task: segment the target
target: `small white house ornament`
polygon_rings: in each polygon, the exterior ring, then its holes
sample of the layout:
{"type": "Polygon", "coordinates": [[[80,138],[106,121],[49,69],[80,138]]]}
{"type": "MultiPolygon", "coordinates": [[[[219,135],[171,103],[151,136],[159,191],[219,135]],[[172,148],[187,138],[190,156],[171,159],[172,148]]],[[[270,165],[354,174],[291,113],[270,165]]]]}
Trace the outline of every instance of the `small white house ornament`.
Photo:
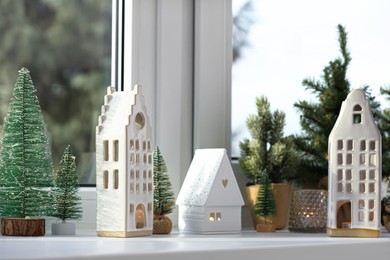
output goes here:
{"type": "Polygon", "coordinates": [[[129,237],[151,235],[153,227],[153,163],[152,132],[144,98],[141,91],[141,86],[136,85],[132,91],[126,91],[116,92],[114,88],[108,87],[98,124],[96,131],[96,180],[97,202],[97,236],[129,237]]]}
{"type": "Polygon", "coordinates": [[[329,236],[368,237],[378,237],[380,233],[381,201],[380,193],[382,171],[381,148],[381,136],[373,117],[370,105],[362,89],[354,89],[349,94],[343,103],[338,117],[329,137],[329,164],[328,223],[328,227],[327,232],[329,236]]]}
{"type": "Polygon", "coordinates": [[[197,233],[207,234],[210,233],[237,233],[241,231],[241,208],[244,204],[242,196],[225,149],[197,149],[194,156],[179,194],[176,203],[179,208],[179,214],[178,225],[180,232],[197,233]]]}

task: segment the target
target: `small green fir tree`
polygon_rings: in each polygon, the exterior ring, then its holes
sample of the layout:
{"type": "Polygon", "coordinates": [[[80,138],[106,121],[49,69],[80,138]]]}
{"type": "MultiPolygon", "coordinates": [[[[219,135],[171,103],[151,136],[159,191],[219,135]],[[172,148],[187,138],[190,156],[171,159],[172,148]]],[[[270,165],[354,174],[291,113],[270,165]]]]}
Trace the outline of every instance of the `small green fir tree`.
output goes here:
{"type": "Polygon", "coordinates": [[[239,160],[240,164],[249,180],[249,185],[258,183],[263,172],[268,172],[270,178],[273,183],[280,183],[287,180],[294,175],[299,159],[293,147],[293,141],[292,137],[285,137],[283,132],[285,124],[285,113],[279,110],[275,110],[272,114],[270,110],[270,104],[266,96],[256,97],[257,114],[249,115],[247,122],[247,126],[252,138],[252,139],[245,139],[240,144],[241,155],[239,160]]]}
{"type": "Polygon", "coordinates": [[[264,223],[265,224],[269,223],[269,221],[267,221],[267,218],[276,215],[276,205],[274,197],[271,186],[271,182],[269,177],[267,173],[263,173],[261,174],[260,183],[259,181],[260,186],[256,200],[256,202],[254,210],[255,215],[258,216],[263,217],[264,223]]]}
{"type": "Polygon", "coordinates": [[[65,150],[60,162],[59,168],[55,175],[55,193],[56,197],[54,207],[54,212],[53,216],[59,218],[64,224],[68,219],[79,220],[82,218],[81,198],[78,194],[79,188],[79,181],[77,172],[77,168],[74,155],[73,154],[70,145],[68,145],[65,150]]]}
{"type": "MultiPolygon", "coordinates": [[[[300,123],[302,130],[302,134],[295,136],[295,144],[300,154],[301,161],[298,171],[299,175],[295,178],[298,185],[309,188],[317,188],[321,180],[328,175],[328,138],[339,114],[342,103],[346,98],[350,91],[350,83],[347,78],[347,70],[352,58],[347,47],[347,32],[343,26],[338,25],[338,31],[339,35],[338,39],[340,48],[341,56],[330,62],[323,70],[322,81],[309,78],[303,80],[302,85],[316,96],[318,102],[300,100],[293,105],[300,112],[300,123]]],[[[379,105],[370,94],[368,86],[363,87],[368,97],[374,116],[378,114],[378,109],[379,105]]]]}
{"type": "Polygon", "coordinates": [[[154,175],[154,216],[160,216],[165,215],[171,213],[173,209],[175,201],[174,194],[172,190],[172,185],[170,181],[167,173],[167,169],[165,161],[158,147],[157,146],[154,152],[153,157],[154,169],[153,167],[154,175]]]}
{"type": "Polygon", "coordinates": [[[51,153],[39,102],[36,93],[29,71],[23,67],[18,73],[17,80],[9,106],[8,114],[5,121],[2,145],[0,152],[0,215],[3,217],[14,217],[21,218],[39,216],[51,216],[53,199],[52,192],[53,182],[51,153]]]}

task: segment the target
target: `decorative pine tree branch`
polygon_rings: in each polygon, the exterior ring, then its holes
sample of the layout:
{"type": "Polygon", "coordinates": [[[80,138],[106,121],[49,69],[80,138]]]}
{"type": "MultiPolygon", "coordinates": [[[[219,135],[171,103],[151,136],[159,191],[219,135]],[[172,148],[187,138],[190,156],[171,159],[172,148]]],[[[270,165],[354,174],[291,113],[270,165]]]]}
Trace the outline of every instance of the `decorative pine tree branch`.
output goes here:
{"type": "Polygon", "coordinates": [[[285,137],[283,131],[285,124],[285,113],[278,110],[271,112],[269,100],[264,96],[256,98],[257,113],[248,116],[247,125],[249,131],[251,135],[251,139],[244,139],[240,144],[241,156],[239,162],[249,180],[249,184],[258,184],[263,172],[268,172],[271,180],[275,183],[279,183],[288,180],[294,173],[299,159],[293,148],[293,141],[291,137],[285,137]]]}
{"type": "MultiPolygon", "coordinates": [[[[300,100],[293,105],[300,114],[300,122],[302,133],[294,137],[295,143],[301,159],[299,169],[295,178],[296,183],[301,186],[308,188],[317,188],[320,180],[328,175],[328,138],[336,121],[339,114],[342,102],[345,100],[350,91],[350,83],[346,76],[348,67],[351,61],[351,56],[347,46],[347,32],[343,26],[338,25],[338,38],[341,57],[338,57],[332,61],[324,68],[320,81],[313,78],[308,78],[303,80],[302,84],[304,88],[312,93],[318,100],[317,102],[300,100]]],[[[370,92],[368,86],[363,86],[371,105],[374,116],[378,115],[379,103],[375,101],[370,92]]]]}

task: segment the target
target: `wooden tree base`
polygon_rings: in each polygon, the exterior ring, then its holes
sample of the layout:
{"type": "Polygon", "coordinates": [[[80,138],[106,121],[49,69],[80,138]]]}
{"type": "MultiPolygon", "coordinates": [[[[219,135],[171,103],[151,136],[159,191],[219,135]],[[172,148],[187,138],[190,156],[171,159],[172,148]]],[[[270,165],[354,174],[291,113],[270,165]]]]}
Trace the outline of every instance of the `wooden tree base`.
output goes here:
{"type": "Polygon", "coordinates": [[[153,225],[153,234],[170,234],[172,229],[172,223],[171,219],[167,216],[154,216],[153,225]]]}
{"type": "Polygon", "coordinates": [[[2,218],[1,221],[1,232],[3,236],[44,236],[45,234],[45,219],[35,219],[15,218],[2,218]]]}

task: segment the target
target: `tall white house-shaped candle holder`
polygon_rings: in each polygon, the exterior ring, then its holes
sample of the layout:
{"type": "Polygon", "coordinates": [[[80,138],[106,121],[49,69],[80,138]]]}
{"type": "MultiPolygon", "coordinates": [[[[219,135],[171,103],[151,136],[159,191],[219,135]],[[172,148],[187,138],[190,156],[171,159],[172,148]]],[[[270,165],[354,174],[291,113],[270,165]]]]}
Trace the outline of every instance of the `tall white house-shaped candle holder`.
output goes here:
{"type": "Polygon", "coordinates": [[[372,113],[370,105],[362,89],[354,89],[349,94],[346,99],[342,104],[340,113],[329,137],[329,180],[327,232],[329,236],[362,237],[380,237],[380,232],[381,203],[380,192],[382,163],[381,158],[381,135],[375,123],[372,113]]]}
{"type": "Polygon", "coordinates": [[[127,237],[151,235],[153,227],[153,162],[152,131],[140,85],[136,85],[132,91],[126,91],[116,92],[114,88],[108,87],[107,91],[96,131],[96,180],[97,202],[97,236],[127,237]]]}
{"type": "Polygon", "coordinates": [[[177,199],[176,203],[179,207],[179,216],[178,223],[180,232],[191,233],[209,234],[218,233],[237,233],[241,232],[241,209],[244,203],[241,193],[225,149],[197,149],[177,199]]]}

